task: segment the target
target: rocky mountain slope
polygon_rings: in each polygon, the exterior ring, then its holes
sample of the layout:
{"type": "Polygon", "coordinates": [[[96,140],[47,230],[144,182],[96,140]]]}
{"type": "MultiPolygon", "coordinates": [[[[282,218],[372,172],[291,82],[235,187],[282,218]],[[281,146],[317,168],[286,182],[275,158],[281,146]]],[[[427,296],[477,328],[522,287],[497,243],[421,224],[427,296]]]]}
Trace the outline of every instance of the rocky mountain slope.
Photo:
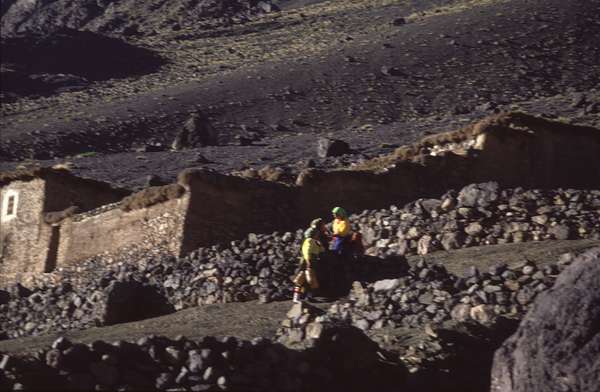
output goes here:
{"type": "MultiPolygon", "coordinates": [[[[596,1],[583,1],[567,6],[562,1],[494,2],[328,2],[265,16],[258,20],[208,32],[192,27],[151,37],[129,39],[131,44],[155,51],[169,62],[151,74],[98,82],[76,92],[66,92],[46,98],[19,98],[16,102],[3,104],[4,137],[0,149],[5,161],[30,157],[38,159],[60,158],[80,153],[102,155],[102,159],[89,159],[95,170],[107,175],[114,166],[130,168],[132,182],[142,178],[141,172],[150,168],[159,174],[163,165],[174,168],[164,174],[170,177],[183,167],[206,166],[228,171],[250,166],[295,164],[305,156],[305,147],[325,132],[348,141],[356,152],[371,156],[381,153],[383,145],[395,145],[414,140],[424,133],[446,130],[464,119],[480,117],[495,109],[519,105],[534,113],[562,116],[577,122],[597,124],[597,87],[598,23],[589,17],[598,13],[596,1]],[[220,147],[196,147],[173,155],[166,152],[191,111],[201,109],[221,135],[220,147]],[[140,163],[139,151],[148,151],[140,163]]],[[[109,180],[126,180],[113,174],[109,180]]]]}
{"type": "Polygon", "coordinates": [[[65,28],[90,31],[106,34],[130,36],[135,35],[154,35],[164,30],[177,31],[184,27],[201,24],[206,28],[216,25],[246,20],[256,14],[273,12],[279,9],[269,1],[248,0],[156,1],[111,0],[98,2],[90,2],[78,0],[60,0],[51,2],[35,1],[10,0],[2,2],[2,21],[0,25],[4,36],[22,32],[39,32],[45,34],[65,28]]]}

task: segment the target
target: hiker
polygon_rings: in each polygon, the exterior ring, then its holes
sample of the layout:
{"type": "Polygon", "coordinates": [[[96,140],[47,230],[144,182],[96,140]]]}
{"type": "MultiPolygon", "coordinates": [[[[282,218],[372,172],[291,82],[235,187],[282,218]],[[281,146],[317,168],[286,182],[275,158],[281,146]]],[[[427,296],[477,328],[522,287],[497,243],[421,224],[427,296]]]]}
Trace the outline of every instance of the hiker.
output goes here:
{"type": "Polygon", "coordinates": [[[315,229],[319,233],[317,238],[326,251],[327,249],[328,251],[331,235],[323,219],[317,218],[311,221],[310,227],[315,229]]]}
{"type": "Polygon", "coordinates": [[[315,270],[318,266],[320,255],[326,250],[318,240],[318,231],[311,227],[304,232],[304,241],[302,247],[302,257],[299,270],[293,281],[295,286],[294,289],[293,302],[300,303],[305,295],[307,299],[312,299],[312,292],[318,288],[319,286],[315,270]]]}
{"type": "Polygon", "coordinates": [[[350,249],[350,242],[352,234],[347,212],[341,207],[334,207],[332,211],[334,219],[332,224],[333,234],[333,242],[332,249],[333,253],[339,256],[344,256],[348,254],[350,249]]]}

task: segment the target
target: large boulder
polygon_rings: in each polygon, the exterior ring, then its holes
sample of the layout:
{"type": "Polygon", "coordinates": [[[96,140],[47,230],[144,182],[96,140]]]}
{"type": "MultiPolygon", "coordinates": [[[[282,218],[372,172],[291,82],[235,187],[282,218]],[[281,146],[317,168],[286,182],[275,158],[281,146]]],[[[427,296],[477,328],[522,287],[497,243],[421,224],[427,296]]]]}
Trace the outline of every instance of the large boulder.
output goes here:
{"type": "Polygon", "coordinates": [[[488,183],[472,184],[465,187],[460,191],[458,198],[458,205],[464,207],[487,207],[498,199],[498,192],[499,188],[498,183],[494,182],[486,182],[488,183]]]}
{"type": "Polygon", "coordinates": [[[218,132],[212,125],[207,117],[202,112],[193,112],[183,125],[182,129],[178,133],[172,145],[173,150],[180,150],[185,148],[206,146],[218,144],[218,132]]]}
{"type": "Polygon", "coordinates": [[[350,146],[345,142],[341,140],[322,137],[318,139],[317,146],[317,155],[321,158],[331,157],[335,157],[347,154],[351,152],[350,146]]]}
{"type": "Polygon", "coordinates": [[[495,353],[492,375],[492,392],[549,392],[553,391],[590,392],[600,390],[600,247],[582,255],[558,277],[553,288],[539,295],[518,329],[495,353]]]}

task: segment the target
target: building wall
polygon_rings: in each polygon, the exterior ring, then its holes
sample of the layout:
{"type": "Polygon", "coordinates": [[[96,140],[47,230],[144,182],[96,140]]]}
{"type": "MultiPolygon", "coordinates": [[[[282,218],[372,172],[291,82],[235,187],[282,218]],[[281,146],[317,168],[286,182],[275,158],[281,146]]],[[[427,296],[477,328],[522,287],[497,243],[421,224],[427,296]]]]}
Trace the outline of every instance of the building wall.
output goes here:
{"type": "Polygon", "coordinates": [[[179,183],[187,188],[191,194],[189,210],[185,221],[184,236],[181,252],[186,253],[201,246],[210,245],[229,240],[237,239],[246,235],[250,232],[263,232],[272,231],[275,226],[288,227],[296,223],[296,212],[293,204],[292,189],[288,186],[279,183],[251,180],[233,176],[227,176],[212,172],[202,171],[188,171],[179,176],[179,183]]]}
{"type": "Polygon", "coordinates": [[[57,267],[75,264],[80,261],[95,255],[104,254],[113,254],[128,248],[145,249],[162,249],[179,256],[182,241],[184,217],[188,206],[188,197],[184,196],[180,198],[171,200],[145,208],[125,212],[117,207],[97,215],[79,214],[65,220],[61,225],[59,239],[57,261],[57,267]]]}
{"type": "Polygon", "coordinates": [[[21,274],[43,272],[46,260],[51,231],[51,227],[43,222],[42,215],[45,190],[45,183],[41,178],[28,181],[14,181],[0,189],[0,209],[2,213],[0,219],[0,280],[14,281],[21,274]],[[16,206],[16,216],[10,220],[5,216],[6,206],[5,196],[13,192],[18,193],[18,202],[16,206]]]}

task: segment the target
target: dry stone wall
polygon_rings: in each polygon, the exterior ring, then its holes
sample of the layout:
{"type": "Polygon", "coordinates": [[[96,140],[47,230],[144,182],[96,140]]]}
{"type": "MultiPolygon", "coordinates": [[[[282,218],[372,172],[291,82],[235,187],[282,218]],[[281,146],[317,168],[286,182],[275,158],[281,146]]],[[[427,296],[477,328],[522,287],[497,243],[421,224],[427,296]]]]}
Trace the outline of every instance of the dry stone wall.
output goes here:
{"type": "Polygon", "coordinates": [[[290,227],[297,226],[297,216],[292,189],[284,184],[262,181],[254,181],[238,177],[221,175],[213,172],[199,171],[185,171],[179,177],[180,183],[190,190],[191,195],[189,211],[185,223],[182,251],[186,253],[201,246],[212,244],[244,237],[249,232],[259,232],[263,233],[273,231],[277,226],[290,227]]]}
{"type": "Polygon", "coordinates": [[[184,250],[240,238],[250,232],[266,233],[275,230],[290,230],[306,225],[317,216],[329,218],[332,206],[342,205],[352,212],[403,204],[419,198],[435,197],[450,189],[459,189],[470,183],[495,181],[502,187],[521,187],[548,189],[565,188],[597,189],[600,185],[600,130],[594,128],[574,126],[533,117],[520,113],[510,113],[492,117],[461,130],[427,138],[396,153],[396,157],[390,157],[363,165],[362,170],[343,170],[327,172],[308,170],[300,174],[295,185],[246,179],[202,171],[187,171],[180,176],[180,184],[190,189],[192,195],[189,214],[186,221],[184,250]]]}
{"type": "Polygon", "coordinates": [[[98,254],[110,254],[118,252],[124,248],[134,246],[139,249],[149,249],[158,248],[163,249],[175,255],[180,255],[183,235],[183,225],[190,197],[185,196],[143,209],[139,209],[126,212],[118,208],[114,208],[96,215],[87,216],[84,214],[75,216],[64,221],[61,226],[57,266],[66,266],[98,254]]]}
{"type": "Polygon", "coordinates": [[[300,206],[305,216],[328,213],[327,208],[332,205],[341,204],[354,211],[370,208],[383,208],[396,203],[404,203],[420,197],[433,197],[450,189],[457,189],[469,183],[496,181],[503,187],[549,188],[561,188],[596,189],[600,184],[600,129],[568,125],[518,113],[509,113],[492,117],[461,130],[425,138],[421,142],[400,149],[393,156],[368,162],[357,168],[363,170],[325,172],[307,171],[298,178],[300,206]]]}

